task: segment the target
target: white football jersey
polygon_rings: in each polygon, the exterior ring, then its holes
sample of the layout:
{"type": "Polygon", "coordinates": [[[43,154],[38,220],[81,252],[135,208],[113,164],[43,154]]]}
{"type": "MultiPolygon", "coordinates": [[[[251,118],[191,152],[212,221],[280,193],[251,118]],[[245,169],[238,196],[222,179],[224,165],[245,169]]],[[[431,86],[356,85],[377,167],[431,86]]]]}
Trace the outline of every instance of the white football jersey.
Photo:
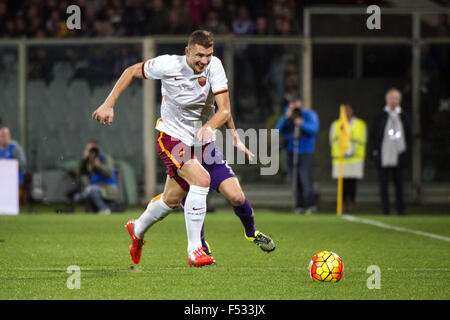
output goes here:
{"type": "Polygon", "coordinates": [[[223,66],[221,62],[217,57],[213,56],[205,71],[200,74],[195,74],[192,68],[187,64],[185,55],[162,55],[146,61],[143,65],[143,73],[145,78],[156,79],[161,79],[161,93],[162,97],[161,108],[161,116],[156,125],[156,129],[180,140],[188,146],[192,146],[198,143],[196,137],[196,133],[201,126],[209,120],[214,113],[214,95],[228,91],[227,80],[223,66]]]}

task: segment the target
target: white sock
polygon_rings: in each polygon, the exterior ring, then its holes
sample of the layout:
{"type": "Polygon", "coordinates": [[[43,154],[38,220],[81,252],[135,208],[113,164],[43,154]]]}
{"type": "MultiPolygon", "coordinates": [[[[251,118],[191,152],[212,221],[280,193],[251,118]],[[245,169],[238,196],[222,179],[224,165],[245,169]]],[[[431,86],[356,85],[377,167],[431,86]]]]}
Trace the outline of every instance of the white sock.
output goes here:
{"type": "Polygon", "coordinates": [[[189,255],[195,250],[202,247],[201,238],[201,231],[205,216],[206,212],[206,199],[209,191],[209,187],[203,187],[191,185],[188,193],[186,199],[184,209],[188,244],[187,250],[189,255]]]}
{"type": "Polygon", "coordinates": [[[172,209],[165,204],[161,196],[157,196],[149,203],[146,209],[142,215],[135,221],[134,228],[134,232],[137,237],[141,239],[143,238],[145,233],[152,225],[161,220],[165,218],[172,209]]]}

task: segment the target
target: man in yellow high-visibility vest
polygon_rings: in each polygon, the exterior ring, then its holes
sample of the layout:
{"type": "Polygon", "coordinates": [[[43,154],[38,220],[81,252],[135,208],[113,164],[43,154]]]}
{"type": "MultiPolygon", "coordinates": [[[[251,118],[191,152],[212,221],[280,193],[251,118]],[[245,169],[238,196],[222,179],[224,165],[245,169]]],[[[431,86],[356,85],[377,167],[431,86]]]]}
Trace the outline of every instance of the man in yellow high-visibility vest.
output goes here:
{"type": "MultiPolygon", "coordinates": [[[[365,122],[355,116],[354,108],[348,104],[345,107],[345,111],[347,118],[349,127],[350,141],[349,147],[343,156],[343,165],[342,169],[343,181],[343,190],[344,212],[353,212],[356,194],[357,180],[362,179],[364,175],[364,163],[366,148],[366,141],[367,131],[365,122]]],[[[331,124],[329,135],[329,139],[331,147],[332,167],[332,176],[335,180],[338,178],[339,168],[339,142],[342,130],[341,129],[341,121],[338,119],[331,124]]]]}

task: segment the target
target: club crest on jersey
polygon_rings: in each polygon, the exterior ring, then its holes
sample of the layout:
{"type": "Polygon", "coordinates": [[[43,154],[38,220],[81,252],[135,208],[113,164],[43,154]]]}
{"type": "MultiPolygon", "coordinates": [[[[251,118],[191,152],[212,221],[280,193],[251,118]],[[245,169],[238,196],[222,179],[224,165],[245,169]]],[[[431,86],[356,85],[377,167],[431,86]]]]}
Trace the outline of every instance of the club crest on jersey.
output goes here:
{"type": "Polygon", "coordinates": [[[202,76],[198,78],[198,83],[201,84],[199,85],[203,87],[206,83],[206,77],[204,76],[202,76]]]}

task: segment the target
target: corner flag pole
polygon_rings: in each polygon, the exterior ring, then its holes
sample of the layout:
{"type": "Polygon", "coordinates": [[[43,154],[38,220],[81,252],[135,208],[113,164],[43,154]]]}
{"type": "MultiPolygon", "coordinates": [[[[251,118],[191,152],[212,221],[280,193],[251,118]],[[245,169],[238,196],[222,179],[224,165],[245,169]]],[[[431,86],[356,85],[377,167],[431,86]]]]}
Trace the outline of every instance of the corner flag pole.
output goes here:
{"type": "Polygon", "coordinates": [[[338,174],[337,197],[337,216],[342,216],[343,194],[343,158],[344,154],[350,146],[350,135],[348,122],[345,110],[345,105],[340,105],[340,113],[339,120],[340,126],[339,147],[338,170],[338,174]]]}
{"type": "Polygon", "coordinates": [[[339,150],[338,169],[338,176],[337,195],[337,215],[341,217],[342,212],[343,194],[343,154],[342,150],[339,150]]]}

